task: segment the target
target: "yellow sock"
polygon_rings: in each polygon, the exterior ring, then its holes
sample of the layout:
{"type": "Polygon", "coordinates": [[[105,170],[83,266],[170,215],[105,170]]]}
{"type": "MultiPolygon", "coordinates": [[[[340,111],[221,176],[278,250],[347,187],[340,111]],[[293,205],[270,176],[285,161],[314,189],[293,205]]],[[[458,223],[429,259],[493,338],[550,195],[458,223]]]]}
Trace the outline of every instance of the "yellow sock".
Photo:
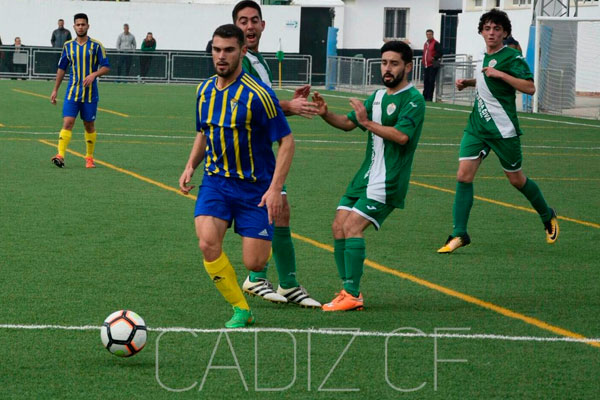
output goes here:
{"type": "Polygon", "coordinates": [[[204,266],[207,272],[215,284],[215,285],[227,302],[234,306],[248,310],[250,309],[248,304],[244,297],[237,280],[236,274],[234,269],[224,251],[215,261],[210,262],[204,261],[204,266]]]}
{"type": "Polygon", "coordinates": [[[86,158],[89,157],[93,157],[94,150],[97,136],[97,132],[95,131],[91,133],[85,132],[86,152],[86,158]]]}
{"type": "Polygon", "coordinates": [[[65,156],[66,150],[71,139],[72,135],[72,131],[64,129],[61,129],[59,136],[58,147],[58,152],[60,156],[64,158],[65,156]]]}

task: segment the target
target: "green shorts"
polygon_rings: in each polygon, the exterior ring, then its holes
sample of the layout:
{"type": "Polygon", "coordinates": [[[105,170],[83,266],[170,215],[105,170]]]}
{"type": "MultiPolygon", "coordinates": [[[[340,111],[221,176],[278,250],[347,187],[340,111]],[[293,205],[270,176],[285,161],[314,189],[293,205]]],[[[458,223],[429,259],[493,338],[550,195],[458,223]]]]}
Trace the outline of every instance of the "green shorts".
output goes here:
{"type": "Polygon", "coordinates": [[[522,166],[522,156],[520,140],[520,136],[504,139],[487,139],[476,136],[465,130],[460,146],[459,160],[474,160],[480,157],[483,159],[489,154],[490,149],[494,151],[499,159],[503,169],[507,172],[515,172],[520,170],[522,166]]]}
{"type": "Polygon", "coordinates": [[[341,199],[337,208],[339,210],[354,211],[372,223],[377,231],[389,214],[395,209],[395,207],[373,200],[365,198],[348,197],[346,194],[341,199]]]}

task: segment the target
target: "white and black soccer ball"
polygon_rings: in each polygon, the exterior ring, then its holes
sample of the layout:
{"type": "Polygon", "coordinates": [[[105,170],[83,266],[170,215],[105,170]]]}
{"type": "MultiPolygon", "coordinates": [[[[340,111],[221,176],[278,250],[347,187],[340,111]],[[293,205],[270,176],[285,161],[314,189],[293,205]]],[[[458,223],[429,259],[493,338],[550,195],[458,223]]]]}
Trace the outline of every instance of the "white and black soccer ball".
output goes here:
{"type": "Polygon", "coordinates": [[[119,310],[109,315],[105,320],[101,328],[101,339],[105,348],[113,354],[120,357],[130,357],[142,350],[146,343],[147,335],[147,329],[144,321],[139,315],[132,311],[128,310],[119,310]]]}

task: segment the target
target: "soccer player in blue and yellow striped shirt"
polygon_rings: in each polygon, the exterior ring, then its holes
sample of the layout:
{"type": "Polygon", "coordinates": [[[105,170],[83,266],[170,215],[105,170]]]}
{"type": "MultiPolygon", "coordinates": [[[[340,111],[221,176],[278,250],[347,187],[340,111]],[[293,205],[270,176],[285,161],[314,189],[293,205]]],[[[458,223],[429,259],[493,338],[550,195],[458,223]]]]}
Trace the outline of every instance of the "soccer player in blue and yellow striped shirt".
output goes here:
{"type": "Polygon", "coordinates": [[[281,191],[291,164],[294,151],[294,142],[291,131],[275,95],[270,88],[243,71],[241,61],[247,49],[242,31],[233,24],[218,27],[213,36],[212,51],[213,61],[217,74],[199,85],[197,91],[197,135],[188,161],[179,181],[181,191],[186,194],[194,187],[189,184],[196,168],[204,160],[204,175],[195,207],[195,221],[196,231],[204,258],[204,267],[222,295],[234,307],[234,316],[224,325],[228,328],[244,327],[254,323],[254,318],[238,284],[236,274],[222,247],[223,238],[229,226],[235,222],[235,232],[242,236],[243,261],[247,269],[254,271],[262,270],[270,257],[273,232],[273,221],[281,212],[283,202],[281,191]],[[279,142],[279,152],[276,160],[272,150],[272,142],[279,142]]]}
{"type": "Polygon", "coordinates": [[[97,105],[99,98],[96,78],[108,73],[110,69],[105,49],[101,43],[91,38],[87,34],[89,27],[87,14],[79,13],[74,16],[74,29],[77,35],[76,39],[69,41],[64,44],[57,71],[55,85],[51,95],[51,104],[56,104],[57,93],[69,65],[71,66],[69,83],[66,91],[63,109],[63,126],[59,135],[58,154],[52,158],[52,162],[58,167],[63,168],[66,150],[72,135],[72,131],[77,115],[80,114],[85,128],[86,154],[86,168],[95,168],[93,155],[97,134],[95,128],[97,105]]]}

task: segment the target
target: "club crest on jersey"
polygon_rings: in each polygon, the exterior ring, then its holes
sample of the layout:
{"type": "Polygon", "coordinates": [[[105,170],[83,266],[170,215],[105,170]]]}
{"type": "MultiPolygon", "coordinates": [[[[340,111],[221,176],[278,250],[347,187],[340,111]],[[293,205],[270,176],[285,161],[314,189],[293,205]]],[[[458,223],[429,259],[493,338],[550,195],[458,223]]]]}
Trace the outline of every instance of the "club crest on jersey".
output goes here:
{"type": "Polygon", "coordinates": [[[390,103],[387,107],[387,109],[386,110],[388,115],[392,115],[396,109],[396,105],[394,103],[390,103]]]}
{"type": "Polygon", "coordinates": [[[489,67],[495,67],[497,65],[497,61],[496,59],[492,59],[488,64],[489,67]]]}
{"type": "Polygon", "coordinates": [[[230,102],[230,106],[232,113],[235,110],[238,104],[238,101],[234,99],[233,98],[230,102]]]}

